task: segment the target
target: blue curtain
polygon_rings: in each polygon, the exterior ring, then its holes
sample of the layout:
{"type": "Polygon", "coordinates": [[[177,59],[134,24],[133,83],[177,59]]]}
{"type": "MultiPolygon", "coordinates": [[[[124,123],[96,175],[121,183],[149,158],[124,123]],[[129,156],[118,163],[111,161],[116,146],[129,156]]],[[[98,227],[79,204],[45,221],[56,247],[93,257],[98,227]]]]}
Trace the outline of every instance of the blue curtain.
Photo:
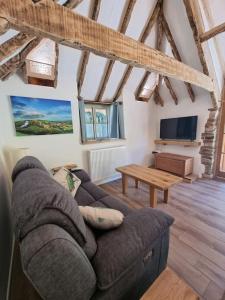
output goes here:
{"type": "Polygon", "coordinates": [[[80,121],[81,134],[81,138],[82,142],[86,142],[87,140],[86,133],[85,116],[85,105],[83,100],[80,100],[78,101],[79,105],[80,121]]]}
{"type": "Polygon", "coordinates": [[[121,139],[125,139],[125,132],[124,119],[123,104],[124,103],[120,102],[118,104],[118,122],[119,134],[119,138],[121,139]]]}
{"type": "Polygon", "coordinates": [[[118,107],[117,103],[113,103],[110,108],[110,138],[118,138],[118,107]]]}
{"type": "Polygon", "coordinates": [[[120,103],[116,102],[118,103],[113,103],[110,108],[110,138],[116,138],[123,139],[125,138],[124,125],[123,105],[124,104],[120,103]]]}

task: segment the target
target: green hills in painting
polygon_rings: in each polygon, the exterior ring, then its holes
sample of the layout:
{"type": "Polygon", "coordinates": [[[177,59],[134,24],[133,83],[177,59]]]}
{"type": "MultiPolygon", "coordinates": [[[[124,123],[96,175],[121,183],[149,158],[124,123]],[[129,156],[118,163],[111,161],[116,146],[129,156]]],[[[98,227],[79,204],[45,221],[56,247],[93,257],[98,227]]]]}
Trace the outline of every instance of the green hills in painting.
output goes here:
{"type": "Polygon", "coordinates": [[[38,120],[24,120],[22,121],[15,121],[16,133],[17,136],[38,135],[61,134],[73,133],[73,126],[72,121],[58,121],[38,120]]]}

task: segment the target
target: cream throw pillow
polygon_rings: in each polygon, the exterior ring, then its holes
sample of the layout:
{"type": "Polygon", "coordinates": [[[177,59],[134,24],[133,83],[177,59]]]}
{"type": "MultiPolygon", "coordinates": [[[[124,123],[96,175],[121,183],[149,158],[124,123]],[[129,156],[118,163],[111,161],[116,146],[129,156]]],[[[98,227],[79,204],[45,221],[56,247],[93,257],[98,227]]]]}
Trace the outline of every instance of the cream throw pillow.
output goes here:
{"type": "Polygon", "coordinates": [[[62,168],[53,175],[54,179],[64,187],[71,192],[72,196],[74,197],[81,183],[81,180],[67,169],[66,168],[62,168]]]}
{"type": "Polygon", "coordinates": [[[79,206],[80,211],[85,221],[94,228],[106,230],[118,227],[123,222],[124,216],[120,211],[113,209],[96,207],[84,206],[79,206]]]}

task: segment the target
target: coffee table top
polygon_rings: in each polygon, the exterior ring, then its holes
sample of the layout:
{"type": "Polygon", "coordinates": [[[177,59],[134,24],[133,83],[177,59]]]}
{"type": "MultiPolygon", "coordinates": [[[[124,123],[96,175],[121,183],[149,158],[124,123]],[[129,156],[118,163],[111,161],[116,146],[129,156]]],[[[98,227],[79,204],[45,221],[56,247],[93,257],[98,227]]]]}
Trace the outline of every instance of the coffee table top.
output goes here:
{"type": "Polygon", "coordinates": [[[170,187],[175,184],[183,181],[183,179],[182,178],[160,170],[154,169],[139,165],[133,164],[129,165],[116,168],[116,171],[129,176],[133,178],[141,181],[151,185],[159,189],[166,190],[170,187]]]}

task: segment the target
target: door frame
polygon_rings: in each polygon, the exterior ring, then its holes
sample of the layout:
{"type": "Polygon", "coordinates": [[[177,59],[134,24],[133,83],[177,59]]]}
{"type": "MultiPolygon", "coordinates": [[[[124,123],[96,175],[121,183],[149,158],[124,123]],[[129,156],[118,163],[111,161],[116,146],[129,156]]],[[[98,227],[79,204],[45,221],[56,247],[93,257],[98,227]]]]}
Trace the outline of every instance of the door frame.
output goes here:
{"type": "Polygon", "coordinates": [[[217,147],[216,160],[216,168],[215,173],[216,177],[221,179],[225,179],[225,170],[223,173],[220,169],[221,157],[222,153],[223,141],[225,137],[225,81],[224,84],[221,96],[221,102],[220,115],[218,125],[217,147]]]}

